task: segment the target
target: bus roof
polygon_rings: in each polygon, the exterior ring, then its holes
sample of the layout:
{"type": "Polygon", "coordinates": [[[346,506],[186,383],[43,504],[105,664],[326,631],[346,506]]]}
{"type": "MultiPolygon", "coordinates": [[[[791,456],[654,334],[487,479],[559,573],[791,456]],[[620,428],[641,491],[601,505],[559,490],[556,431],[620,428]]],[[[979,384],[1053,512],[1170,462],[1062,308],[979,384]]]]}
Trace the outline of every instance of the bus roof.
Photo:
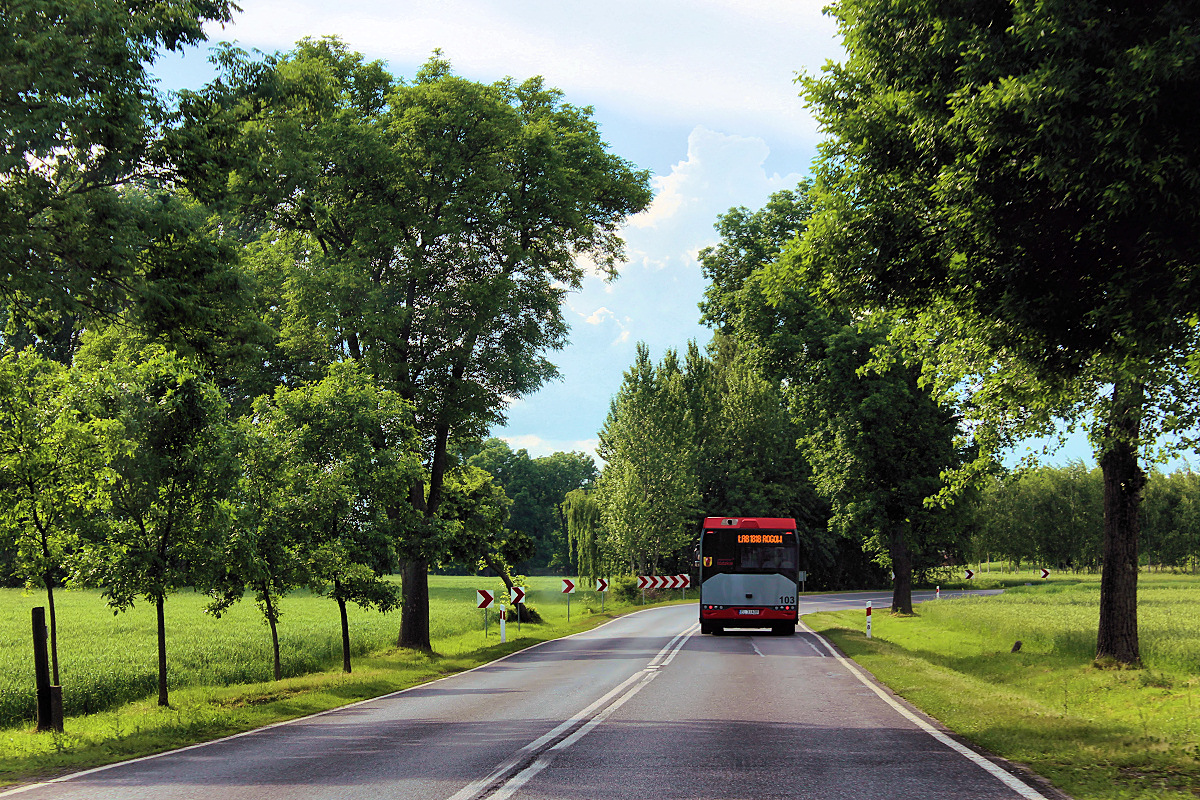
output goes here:
{"type": "Polygon", "coordinates": [[[737,528],[782,529],[793,530],[797,527],[794,518],[742,518],[720,517],[706,517],[703,524],[704,529],[737,528]]]}

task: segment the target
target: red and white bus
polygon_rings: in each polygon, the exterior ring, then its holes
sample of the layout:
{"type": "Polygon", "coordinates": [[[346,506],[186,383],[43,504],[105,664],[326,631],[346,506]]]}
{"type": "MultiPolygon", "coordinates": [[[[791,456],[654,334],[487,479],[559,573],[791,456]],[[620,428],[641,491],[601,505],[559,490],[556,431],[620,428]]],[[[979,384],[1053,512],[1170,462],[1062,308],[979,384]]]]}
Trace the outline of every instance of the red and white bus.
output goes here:
{"type": "Polygon", "coordinates": [[[727,628],[770,628],[777,634],[792,635],[798,620],[798,543],[795,520],[790,518],[747,518],[709,517],[704,520],[699,550],[700,621],[702,633],[718,633],[727,628]]]}

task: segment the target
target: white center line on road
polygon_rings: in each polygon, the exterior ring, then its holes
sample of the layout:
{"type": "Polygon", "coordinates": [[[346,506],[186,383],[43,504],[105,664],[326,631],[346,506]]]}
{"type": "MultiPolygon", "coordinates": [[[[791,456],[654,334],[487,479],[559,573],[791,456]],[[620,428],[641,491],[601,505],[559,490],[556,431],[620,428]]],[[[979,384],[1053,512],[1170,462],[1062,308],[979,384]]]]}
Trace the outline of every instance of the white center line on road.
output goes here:
{"type": "Polygon", "coordinates": [[[994,776],[1025,800],[1047,800],[1046,797],[1011,773],[945,734],[924,720],[914,714],[886,693],[860,671],[855,664],[843,656],[823,637],[801,622],[807,633],[811,633],[829,652],[835,658],[860,681],[903,716],[938,741],[967,758],[994,776]]]}
{"type": "Polygon", "coordinates": [[[470,800],[486,797],[490,800],[500,800],[509,797],[549,763],[548,754],[570,746],[599,724],[655,677],[661,669],[669,664],[691,635],[700,628],[696,622],[669,641],[642,670],[636,672],[616,687],[584,709],[539,738],[521,748],[513,757],[501,763],[488,776],[470,783],[447,800],[470,800]],[[574,727],[574,732],[567,734],[574,727]]]}
{"type": "Polygon", "coordinates": [[[755,653],[756,653],[760,656],[765,657],[765,654],[759,649],[754,641],[750,640],[751,645],[755,653]]]}

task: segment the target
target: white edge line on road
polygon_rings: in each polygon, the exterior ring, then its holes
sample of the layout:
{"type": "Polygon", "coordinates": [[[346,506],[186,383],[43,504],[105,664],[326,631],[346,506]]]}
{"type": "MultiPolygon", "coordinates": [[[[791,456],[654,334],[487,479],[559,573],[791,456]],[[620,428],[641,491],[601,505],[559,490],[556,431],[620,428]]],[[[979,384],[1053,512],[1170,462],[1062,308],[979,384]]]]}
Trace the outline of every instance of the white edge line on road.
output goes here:
{"type": "Polygon", "coordinates": [[[216,739],[132,759],[111,763],[51,779],[0,791],[0,797],[6,797],[109,770],[213,745],[264,732],[276,728],[303,722],[356,707],[364,704],[388,699],[491,666],[512,657],[552,643],[590,634],[618,621],[640,614],[672,606],[657,606],[624,614],[588,630],[536,643],[471,669],[451,674],[404,689],[308,715],[278,722],[216,739]]]}
{"type": "Polygon", "coordinates": [[[994,776],[1026,800],[1048,800],[1045,796],[1006,770],[950,737],[910,711],[886,693],[874,682],[866,677],[855,664],[841,654],[823,637],[810,628],[801,621],[801,625],[828,649],[830,655],[840,661],[845,668],[899,713],[938,741],[967,758],[994,776]]]}

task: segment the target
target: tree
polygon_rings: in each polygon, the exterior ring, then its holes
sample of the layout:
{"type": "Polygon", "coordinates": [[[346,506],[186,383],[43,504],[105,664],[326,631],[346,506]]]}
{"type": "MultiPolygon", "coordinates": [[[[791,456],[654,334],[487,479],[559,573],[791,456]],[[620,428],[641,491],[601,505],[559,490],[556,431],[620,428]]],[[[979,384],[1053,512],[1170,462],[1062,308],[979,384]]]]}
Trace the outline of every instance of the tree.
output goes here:
{"type": "Polygon", "coordinates": [[[76,339],[79,318],[120,308],[131,298],[150,307],[170,283],[147,271],[139,256],[148,240],[169,248],[173,233],[164,230],[164,224],[183,224],[166,206],[173,202],[160,181],[169,163],[156,138],[165,110],[146,67],[162,49],[179,51],[204,39],[204,23],[230,21],[236,6],[228,0],[157,0],[151,3],[116,0],[12,0],[6,3],[0,23],[0,126],[4,133],[0,162],[0,311],[12,335],[24,330],[45,338],[76,339]],[[127,187],[157,184],[156,204],[143,204],[127,187]]]}
{"type": "Polygon", "coordinates": [[[805,94],[828,135],[817,172],[818,212],[808,227],[804,283],[821,285],[824,295],[866,312],[884,308],[907,323],[905,344],[922,355],[940,392],[969,395],[962,404],[977,425],[984,456],[1017,435],[1046,427],[1056,415],[1088,421],[1105,480],[1105,540],[1097,660],[1137,664],[1138,507],[1145,479],[1138,457],[1152,456],[1160,433],[1190,430],[1197,420],[1197,384],[1186,366],[1196,349],[1200,282],[1196,281],[1200,212],[1190,198],[1200,178],[1200,146],[1193,135],[1200,113],[1192,99],[1200,82],[1200,28],[1193,3],[1164,0],[1140,4],[971,2],[894,4],[883,0],[846,0],[834,8],[846,43],[847,60],[805,81],[805,94]]]}
{"type": "MultiPolygon", "coordinates": [[[[911,585],[913,573],[939,564],[958,555],[962,527],[951,509],[926,504],[944,488],[942,474],[960,464],[963,455],[957,451],[958,417],[952,408],[939,403],[920,384],[920,370],[897,362],[886,368],[871,364],[873,349],[886,341],[887,330],[827,314],[800,295],[774,297],[769,313],[749,308],[742,334],[755,339],[789,382],[786,390],[795,420],[803,431],[798,444],[811,465],[814,486],[831,504],[830,528],[858,540],[894,572],[892,612],[912,614],[911,585]],[[775,323],[774,328],[792,335],[786,344],[763,329],[770,317],[787,318],[786,326],[775,323]]],[[[750,296],[758,279],[769,280],[770,267],[766,276],[756,275],[748,279],[750,296]]]]}
{"type": "MultiPolygon", "coordinates": [[[[435,531],[449,464],[449,442],[476,437],[502,417],[506,399],[528,394],[556,374],[544,353],[566,343],[560,303],[566,292],[581,285],[583,256],[610,275],[623,255],[617,226],[649,203],[648,176],[606,151],[589,109],[572,107],[539,79],[483,85],[454,76],[447,62],[435,55],[408,85],[394,80],[378,62],[367,63],[335,39],[304,40],[290,53],[256,62],[230,47],[218,54],[223,76],[200,93],[184,93],[178,150],[199,154],[183,166],[195,193],[237,211],[244,226],[268,225],[273,246],[260,253],[271,264],[288,264],[290,295],[277,304],[295,316],[284,327],[311,332],[289,338],[324,360],[354,359],[415,406],[428,478],[413,485],[407,502],[426,516],[435,531]]],[[[438,537],[415,536],[402,542],[404,603],[400,639],[403,646],[429,649],[427,563],[442,556],[438,537]]]]}
{"type": "Polygon", "coordinates": [[[810,186],[802,183],[795,192],[778,192],[761,212],[732,209],[717,225],[725,237],[719,246],[702,251],[701,260],[711,284],[706,292],[705,319],[742,344],[755,365],[789,398],[797,440],[818,492],[832,504],[831,529],[860,542],[894,573],[893,611],[910,614],[912,571],[939,564],[958,549],[956,526],[949,512],[926,510],[924,501],[942,490],[941,471],[955,467],[961,456],[954,451],[958,420],[951,409],[934,401],[919,384],[920,370],[898,363],[872,365],[872,351],[886,341],[888,329],[869,319],[856,319],[816,303],[805,286],[790,284],[797,239],[807,227],[811,209],[810,186]]]}
{"type": "Polygon", "coordinates": [[[216,562],[220,539],[230,513],[226,499],[236,473],[226,402],[212,383],[204,379],[191,364],[168,351],[151,345],[140,351],[99,336],[81,350],[78,361],[95,375],[112,374],[112,393],[108,399],[129,443],[110,464],[115,474],[110,489],[109,523],[86,543],[80,566],[83,582],[101,586],[108,604],[117,611],[129,609],[139,597],[155,605],[157,618],[158,662],[158,704],[168,706],[166,634],[164,608],[167,595],[179,588],[203,582],[203,572],[216,562]]]}
{"type": "MultiPolygon", "coordinates": [[[[400,527],[418,524],[411,514],[397,518],[392,512],[422,471],[410,404],[395,393],[382,388],[354,362],[332,363],[324,380],[292,389],[280,387],[270,401],[262,399],[254,405],[264,435],[281,445],[279,468],[283,478],[283,518],[277,521],[290,527],[290,534],[274,531],[276,537],[297,537],[309,584],[337,602],[340,615],[344,672],[351,672],[351,651],[347,611],[348,602],[386,612],[400,604],[396,586],[385,577],[395,563],[394,542],[404,537],[400,527]]],[[[266,542],[254,566],[260,576],[284,577],[279,571],[270,573],[269,557],[279,551],[266,542]]],[[[269,598],[272,586],[266,585],[264,595],[269,598]]]]}
{"type": "Polygon", "coordinates": [[[808,460],[796,447],[804,430],[790,416],[786,393],[780,381],[765,378],[749,345],[723,333],[715,333],[704,357],[694,343],[689,344],[684,366],[684,387],[695,436],[699,489],[706,516],[788,517],[796,519],[803,562],[816,586],[839,586],[838,572],[854,572],[828,528],[828,504],[814,492],[808,460]]]}
{"type": "Polygon", "coordinates": [[[1158,563],[1160,569],[1167,566],[1182,568],[1189,566],[1195,571],[1200,565],[1200,475],[1187,469],[1168,474],[1155,471],[1148,476],[1145,501],[1142,511],[1142,528],[1148,564],[1158,563]]]}
{"type": "Polygon", "coordinates": [[[497,574],[511,593],[513,566],[529,557],[533,550],[533,541],[526,533],[506,527],[512,502],[491,474],[475,466],[465,465],[448,473],[446,487],[446,505],[441,517],[450,526],[448,550],[450,559],[476,567],[486,566],[497,574]]]}
{"type": "Polygon", "coordinates": [[[607,543],[615,562],[639,574],[656,574],[663,559],[677,554],[693,540],[700,498],[697,483],[694,435],[683,392],[683,378],[676,354],[669,350],[657,368],[652,363],[645,343],[638,344],[635,364],[627,370],[600,435],[598,453],[606,463],[595,489],[607,543]]]}
{"type": "Polygon", "coordinates": [[[491,438],[483,442],[479,451],[466,458],[466,464],[481,468],[494,476],[512,502],[506,526],[509,530],[522,532],[530,537],[536,549],[528,559],[534,568],[547,568],[558,562],[567,563],[565,523],[560,506],[569,492],[592,485],[599,474],[591,457],[581,452],[559,452],[532,459],[523,448],[514,452],[502,439],[491,438]]]}
{"type": "Polygon", "coordinates": [[[562,505],[562,511],[566,521],[566,533],[570,555],[574,555],[576,571],[580,581],[591,580],[606,576],[607,570],[603,558],[601,530],[600,526],[601,512],[594,493],[583,489],[574,489],[565,496],[562,505]]]}
{"type": "Polygon", "coordinates": [[[78,373],[28,350],[0,355],[0,487],[0,520],[4,527],[4,539],[13,541],[15,573],[29,585],[40,585],[47,593],[52,674],[54,684],[60,684],[54,588],[67,576],[67,557],[78,546],[78,533],[88,515],[102,513],[106,485],[113,475],[107,463],[116,453],[121,432],[120,423],[102,416],[93,396],[86,390],[78,373]]]}

